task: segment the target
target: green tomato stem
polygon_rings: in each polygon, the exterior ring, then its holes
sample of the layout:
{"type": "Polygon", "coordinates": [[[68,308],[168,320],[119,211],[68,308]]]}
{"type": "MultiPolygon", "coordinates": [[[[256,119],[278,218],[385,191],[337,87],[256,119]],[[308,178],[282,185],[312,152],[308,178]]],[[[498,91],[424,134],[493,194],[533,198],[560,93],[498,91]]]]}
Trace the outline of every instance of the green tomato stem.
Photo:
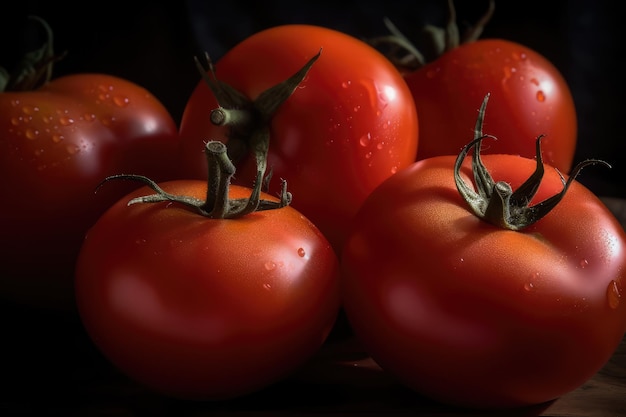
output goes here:
{"type": "Polygon", "coordinates": [[[562,199],[570,186],[584,167],[595,164],[600,164],[611,167],[607,162],[595,159],[588,159],[577,164],[566,181],[559,171],[557,170],[564,188],[558,193],[532,206],[529,205],[539,188],[545,172],[542,158],[540,145],[543,134],[536,138],[536,169],[523,184],[514,192],[509,184],[503,181],[494,181],[482,161],[480,156],[481,142],[486,138],[496,139],[489,135],[483,135],[482,131],[483,121],[489,94],[483,100],[475,127],[474,139],[462,149],[455,162],[454,169],[454,176],[457,189],[474,214],[478,217],[492,224],[505,229],[514,230],[520,230],[533,224],[548,214],[562,199]],[[472,170],[475,189],[467,184],[460,175],[460,169],[464,159],[473,147],[472,170]]]}

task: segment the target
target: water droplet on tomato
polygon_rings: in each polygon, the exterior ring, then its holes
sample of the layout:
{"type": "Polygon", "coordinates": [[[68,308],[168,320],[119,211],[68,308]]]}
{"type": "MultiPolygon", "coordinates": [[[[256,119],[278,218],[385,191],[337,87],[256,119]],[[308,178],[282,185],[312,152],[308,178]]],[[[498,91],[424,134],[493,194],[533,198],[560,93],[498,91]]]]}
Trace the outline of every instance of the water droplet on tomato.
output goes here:
{"type": "Polygon", "coordinates": [[[384,142],[380,141],[382,142],[377,143],[376,148],[378,150],[382,150],[384,146],[384,142]]]}
{"type": "Polygon", "coordinates": [[[611,309],[617,309],[620,303],[621,295],[620,290],[616,281],[612,280],[608,285],[606,294],[607,296],[607,300],[608,304],[611,309]]]}
{"type": "Polygon", "coordinates": [[[532,78],[531,77],[530,82],[533,84],[537,86],[539,86],[539,82],[536,78],[532,78]]]}
{"type": "Polygon", "coordinates": [[[31,115],[38,111],[39,111],[39,109],[38,107],[30,106],[23,106],[22,108],[22,112],[27,115],[31,115]]]}
{"type": "Polygon", "coordinates": [[[95,114],[87,113],[86,112],[83,116],[83,120],[90,122],[95,120],[96,118],[95,114]]]}
{"type": "Polygon", "coordinates": [[[304,249],[304,248],[299,247],[301,248],[298,248],[297,252],[299,257],[305,257],[306,253],[304,249]]]}
{"type": "Polygon", "coordinates": [[[61,135],[57,134],[53,134],[52,136],[52,140],[54,143],[58,143],[62,141],[65,138],[61,135]]]}
{"type": "Polygon", "coordinates": [[[271,271],[275,269],[276,267],[276,263],[272,261],[267,261],[264,266],[266,270],[271,271]]]}
{"type": "Polygon", "coordinates": [[[360,137],[359,144],[364,147],[368,146],[370,143],[371,137],[371,135],[368,131],[368,133],[360,137]]]}
{"type": "Polygon", "coordinates": [[[344,81],[343,83],[342,81],[341,87],[345,89],[349,87],[351,83],[351,81],[344,81]]]}
{"type": "Polygon", "coordinates": [[[101,118],[101,123],[106,126],[108,126],[112,125],[115,119],[111,116],[108,116],[101,118]]]}
{"type": "Polygon", "coordinates": [[[39,134],[39,131],[37,130],[32,129],[28,128],[25,132],[25,137],[28,139],[33,140],[37,138],[39,134]]]}
{"type": "Polygon", "coordinates": [[[129,104],[130,100],[126,97],[117,95],[113,97],[113,103],[118,107],[125,107],[129,104]]]}
{"type": "Polygon", "coordinates": [[[359,111],[361,106],[359,105],[358,105],[354,107],[353,110],[354,112],[358,112],[359,111]]]}
{"type": "Polygon", "coordinates": [[[270,283],[264,283],[263,286],[263,288],[267,290],[271,290],[272,287],[270,283]]]}
{"type": "Polygon", "coordinates": [[[584,268],[583,269],[587,266],[588,266],[589,263],[587,259],[584,259],[580,260],[579,264],[580,268],[584,268]]]}
{"type": "Polygon", "coordinates": [[[531,282],[526,282],[524,285],[524,290],[528,292],[533,291],[535,289],[535,285],[531,282]]]}
{"type": "Polygon", "coordinates": [[[73,155],[79,152],[79,147],[75,145],[70,145],[66,147],[67,152],[71,155],[73,155]]]}
{"type": "Polygon", "coordinates": [[[397,166],[393,166],[390,171],[392,173],[390,174],[394,174],[398,171],[398,167],[397,166]]]}
{"type": "Polygon", "coordinates": [[[21,117],[15,117],[11,118],[11,124],[14,126],[18,126],[21,122],[24,119],[21,117]]]}
{"type": "Polygon", "coordinates": [[[59,119],[59,123],[64,126],[68,126],[73,124],[75,120],[68,116],[61,116],[59,119]]]}
{"type": "Polygon", "coordinates": [[[546,98],[545,94],[542,90],[538,90],[536,94],[536,97],[539,102],[544,102],[546,98]]]}
{"type": "Polygon", "coordinates": [[[370,159],[372,156],[372,152],[370,151],[371,152],[367,152],[365,156],[366,159],[370,159]]]}
{"type": "Polygon", "coordinates": [[[430,79],[434,78],[437,74],[438,70],[438,68],[436,69],[429,69],[426,73],[426,77],[430,79]]]}

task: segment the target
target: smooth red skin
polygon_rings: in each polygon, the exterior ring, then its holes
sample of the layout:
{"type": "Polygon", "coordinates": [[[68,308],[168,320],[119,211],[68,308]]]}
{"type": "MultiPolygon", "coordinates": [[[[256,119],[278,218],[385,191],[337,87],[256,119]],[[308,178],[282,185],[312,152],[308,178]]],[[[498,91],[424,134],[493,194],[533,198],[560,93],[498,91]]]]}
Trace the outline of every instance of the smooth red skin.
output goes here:
{"type": "MultiPolygon", "coordinates": [[[[209,400],[234,398],[263,388],[289,375],[316,353],[330,332],[339,310],[338,259],[328,242],[313,224],[292,207],[254,213],[239,219],[208,219],[172,203],[126,205],[131,196],[152,194],[145,188],[121,200],[105,213],[88,233],[78,260],[76,276],[76,297],[81,319],[96,345],[120,370],[137,381],[163,394],[184,399],[209,400]]],[[[206,195],[206,182],[197,180],[164,182],[163,188],[171,193],[202,198],[206,195]]],[[[231,186],[231,198],[248,197],[250,189],[231,186]]]]}
{"type": "MultiPolygon", "coordinates": [[[[414,162],[418,143],[418,124],[412,97],[401,75],[382,54],[358,39],[327,28],[303,25],[284,25],[262,31],[251,36],[233,48],[216,63],[217,77],[252,99],[256,98],[261,92],[291,76],[322,48],[321,55],[292,96],[279,107],[271,122],[271,136],[267,166],[274,168],[270,194],[277,194],[280,186],[279,178],[285,178],[294,197],[292,205],[315,223],[338,251],[343,243],[348,222],[368,194],[385,179],[398,170],[414,162]],[[396,95],[392,101],[389,92],[396,95]]],[[[228,141],[225,129],[213,126],[209,120],[209,111],[217,107],[217,103],[205,82],[201,80],[189,99],[181,121],[182,164],[188,178],[206,178],[206,164],[202,151],[206,140],[228,141]]],[[[256,173],[254,160],[249,158],[239,164],[235,182],[250,187],[256,173]]]]}
{"type": "Polygon", "coordinates": [[[405,79],[412,92],[420,121],[420,142],[417,156],[418,160],[440,155],[457,155],[463,146],[473,138],[473,129],[480,104],[487,93],[491,94],[484,122],[484,133],[505,139],[490,143],[483,148],[483,154],[492,153],[518,154],[530,158],[535,157],[535,146],[537,135],[547,135],[542,142],[544,162],[556,167],[564,173],[569,173],[572,166],[577,140],[577,116],[572,94],[563,76],[553,64],[536,52],[520,44],[500,39],[484,39],[462,45],[449,51],[417,71],[406,74],[405,79]]]}
{"type": "MultiPolygon", "coordinates": [[[[397,377],[410,388],[442,402],[471,407],[509,407],[543,403],[579,387],[607,362],[626,332],[626,236],[620,224],[602,202],[579,183],[573,183],[566,196],[554,210],[539,222],[520,232],[500,229],[472,215],[458,193],[453,180],[453,156],[443,156],[421,161],[389,179],[370,195],[357,215],[342,257],[342,285],[344,308],[356,335],[380,366],[397,377]],[[608,303],[614,282],[620,296],[611,299],[620,304],[613,309],[608,303]]],[[[514,189],[533,171],[535,161],[508,155],[487,155],[482,158],[496,180],[509,181],[514,189]]],[[[562,188],[558,175],[553,168],[548,168],[535,202],[550,196],[562,188]]],[[[465,160],[464,175],[469,182],[469,160],[465,160]]]]}
{"type": "Polygon", "coordinates": [[[107,208],[138,185],[129,183],[107,186],[95,195],[95,188],[106,176],[123,173],[144,174],[157,180],[170,178],[177,168],[169,159],[175,154],[178,144],[177,126],[165,107],[144,88],[125,80],[102,74],[77,74],[55,79],[36,91],[0,93],[0,193],[5,200],[0,209],[0,225],[5,241],[0,260],[1,270],[0,297],[10,301],[39,307],[69,309],[74,308],[72,287],[74,263],[85,232],[107,208]]]}

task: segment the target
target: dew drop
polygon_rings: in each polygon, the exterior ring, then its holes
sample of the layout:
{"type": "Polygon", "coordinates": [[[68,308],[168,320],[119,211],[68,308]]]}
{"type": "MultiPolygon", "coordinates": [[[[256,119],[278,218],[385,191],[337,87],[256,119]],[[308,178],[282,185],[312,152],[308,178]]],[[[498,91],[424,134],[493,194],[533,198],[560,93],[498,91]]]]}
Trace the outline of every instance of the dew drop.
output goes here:
{"type": "Polygon", "coordinates": [[[378,150],[382,150],[384,146],[384,142],[379,142],[378,144],[377,142],[376,149],[378,150]]]}
{"type": "Polygon", "coordinates": [[[528,292],[535,290],[536,288],[535,282],[536,282],[540,275],[539,272],[535,272],[530,275],[529,279],[524,285],[524,290],[528,292]]]}
{"type": "Polygon", "coordinates": [[[52,136],[52,140],[54,143],[58,143],[62,141],[63,141],[64,137],[61,135],[57,134],[53,134],[52,136]]]}
{"type": "Polygon", "coordinates": [[[361,106],[359,105],[358,105],[354,107],[353,110],[354,112],[358,112],[359,111],[361,106]]]}
{"type": "Polygon", "coordinates": [[[83,116],[83,120],[90,122],[95,120],[96,118],[95,114],[87,113],[86,112],[83,116]]]}
{"type": "Polygon", "coordinates": [[[371,137],[371,135],[368,131],[368,133],[360,137],[359,144],[364,147],[368,146],[370,143],[371,137]]]}
{"type": "Polygon", "coordinates": [[[370,159],[372,156],[372,152],[370,151],[371,152],[367,152],[365,156],[366,159],[370,159]]]}
{"type": "Polygon", "coordinates": [[[620,303],[621,294],[616,281],[612,280],[607,288],[607,292],[606,292],[608,304],[611,309],[617,309],[620,303]]]}
{"type": "Polygon", "coordinates": [[[297,252],[298,256],[303,257],[307,254],[306,253],[304,249],[305,248],[298,248],[297,252]]]}
{"type": "Polygon", "coordinates": [[[267,290],[271,290],[272,287],[270,283],[264,283],[263,286],[263,288],[267,290]]]}
{"type": "Polygon", "coordinates": [[[46,117],[45,115],[42,119],[44,123],[49,124],[53,121],[53,117],[48,115],[46,117]]]}
{"type": "Polygon", "coordinates": [[[126,97],[117,95],[113,97],[113,103],[118,107],[126,107],[129,103],[130,100],[126,97]]]}
{"type": "Polygon", "coordinates": [[[72,117],[65,116],[61,116],[59,119],[59,123],[64,126],[72,125],[74,123],[74,119],[70,118],[72,117]]]}
{"type": "Polygon", "coordinates": [[[267,261],[264,266],[266,270],[271,271],[275,269],[276,267],[276,263],[272,261],[267,261]]]}
{"type": "Polygon", "coordinates": [[[15,117],[11,118],[11,124],[14,126],[18,126],[23,119],[21,118],[23,117],[15,117]]]}
{"type": "Polygon", "coordinates": [[[40,110],[39,109],[39,108],[31,106],[23,106],[22,108],[22,112],[27,115],[31,115],[40,110]]]}
{"type": "Polygon", "coordinates": [[[28,128],[30,129],[26,129],[25,133],[25,137],[28,139],[33,140],[37,138],[39,134],[39,131],[37,130],[32,129],[28,128]]]}
{"type": "Polygon", "coordinates": [[[540,90],[536,92],[536,97],[539,102],[544,102],[546,99],[545,93],[541,90],[540,90]]]}
{"type": "Polygon", "coordinates": [[[395,174],[397,172],[398,168],[397,166],[393,166],[390,171],[392,173],[390,174],[395,174]]]}
{"type": "Polygon", "coordinates": [[[579,264],[580,268],[584,268],[583,269],[588,266],[589,263],[587,259],[583,259],[581,260],[580,260],[579,264]]]}
{"type": "Polygon", "coordinates": [[[71,155],[75,155],[79,151],[79,147],[75,145],[68,145],[66,148],[67,152],[71,155]]]}
{"type": "Polygon", "coordinates": [[[343,83],[342,81],[341,87],[345,89],[349,87],[351,83],[351,81],[344,81],[343,83]]]}

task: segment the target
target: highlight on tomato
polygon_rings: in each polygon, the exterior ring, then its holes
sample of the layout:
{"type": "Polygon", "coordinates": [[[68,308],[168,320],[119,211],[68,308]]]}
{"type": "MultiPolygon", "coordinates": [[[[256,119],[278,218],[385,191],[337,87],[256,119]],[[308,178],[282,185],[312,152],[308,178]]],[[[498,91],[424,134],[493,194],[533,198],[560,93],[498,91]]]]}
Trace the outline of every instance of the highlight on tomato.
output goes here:
{"type": "Polygon", "coordinates": [[[487,11],[480,21],[460,36],[456,22],[456,15],[452,0],[448,1],[449,13],[445,29],[429,25],[423,29],[431,41],[435,56],[426,56],[390,22],[385,21],[392,35],[370,40],[381,50],[392,45],[395,49],[383,51],[403,73],[413,96],[420,121],[420,141],[417,160],[440,155],[457,155],[463,147],[475,119],[476,103],[481,102],[484,92],[489,91],[496,104],[485,118],[485,124],[493,136],[507,138],[507,141],[494,141],[482,150],[484,154],[509,153],[533,159],[535,150],[534,137],[545,135],[542,144],[544,161],[564,173],[569,173],[573,163],[577,143],[578,125],[575,103],[569,85],[560,70],[544,56],[525,45],[505,39],[481,38],[482,32],[495,10],[495,2],[491,0],[487,11]]]}
{"type": "MultiPolygon", "coordinates": [[[[236,184],[249,184],[256,176],[257,160],[267,155],[267,170],[276,178],[288,178],[294,198],[292,205],[313,221],[339,252],[346,232],[346,225],[369,193],[386,178],[415,160],[418,143],[418,120],[412,96],[402,76],[386,57],[365,42],[333,29],[309,25],[289,24],[270,28],[251,35],[230,50],[213,65],[201,70],[204,75],[189,99],[180,124],[182,165],[188,178],[206,178],[206,172],[202,152],[204,140],[218,140],[226,143],[237,168],[236,184]]],[[[272,194],[280,192],[274,185],[264,190],[272,194]]]]}
{"type": "Polygon", "coordinates": [[[135,172],[163,180],[173,176],[178,167],[170,160],[178,146],[178,131],[175,121],[161,102],[146,89],[132,82],[105,74],[89,73],[72,74],[57,78],[52,77],[54,63],[63,57],[53,54],[51,29],[43,19],[33,17],[35,23],[43,27],[47,37],[41,49],[28,54],[13,73],[0,69],[0,193],[5,200],[0,209],[0,225],[5,243],[0,258],[0,297],[3,301],[34,307],[70,310],[75,309],[73,285],[74,266],[85,232],[109,206],[131,190],[130,183],[116,189],[109,188],[94,196],[94,189],[104,177],[120,172],[135,172]]]}
{"type": "Polygon", "coordinates": [[[86,235],[76,266],[76,297],[80,319],[94,343],[115,366],[131,379],[163,395],[190,400],[223,400],[243,396],[271,385],[289,376],[313,356],[326,340],[335,322],[340,306],[338,257],[328,241],[313,223],[290,205],[291,196],[282,180],[280,199],[262,192],[260,177],[252,189],[230,184],[236,169],[226,154],[226,146],[218,141],[209,141],[205,147],[209,174],[208,180],[175,180],[158,183],[139,175],[119,175],[106,178],[142,181],[146,185],[118,201],[99,219],[86,235]]]}
{"type": "Polygon", "coordinates": [[[464,407],[487,408],[518,407],[548,402],[582,385],[606,364],[626,332],[626,303],[623,295],[626,290],[626,235],[622,226],[601,200],[575,179],[583,166],[606,163],[594,159],[579,163],[568,177],[542,161],[542,135],[535,139],[536,159],[507,154],[482,154],[483,141],[495,142],[495,138],[482,133],[486,98],[475,126],[475,139],[465,146],[458,156],[441,156],[420,160],[383,182],[365,201],[355,218],[341,258],[343,306],[353,330],[374,361],[408,387],[437,401],[464,407]],[[466,156],[473,149],[471,163],[466,156]]]}

